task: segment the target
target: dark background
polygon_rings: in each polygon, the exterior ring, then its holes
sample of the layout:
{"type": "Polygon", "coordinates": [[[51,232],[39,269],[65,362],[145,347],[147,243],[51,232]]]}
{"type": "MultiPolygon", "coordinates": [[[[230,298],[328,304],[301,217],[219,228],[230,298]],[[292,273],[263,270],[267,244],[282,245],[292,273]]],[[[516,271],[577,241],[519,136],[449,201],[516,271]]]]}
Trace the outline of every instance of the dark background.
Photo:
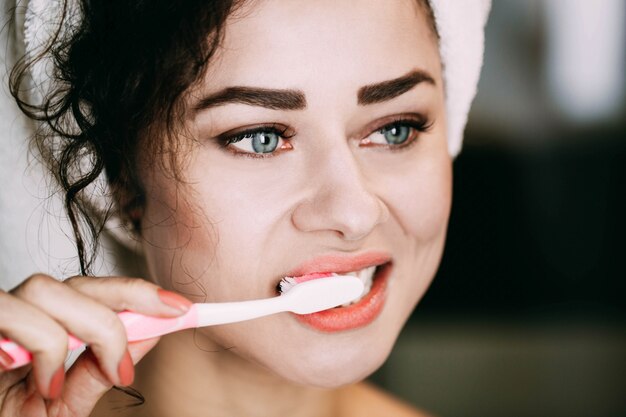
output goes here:
{"type": "Polygon", "coordinates": [[[371,379],[409,402],[438,416],[569,416],[626,417],[626,108],[624,99],[626,71],[626,4],[610,0],[561,2],[557,0],[529,1],[499,0],[494,2],[486,33],[485,65],[461,153],[454,162],[454,195],[447,242],[440,268],[431,286],[415,310],[386,364],[371,379]],[[568,11],[578,13],[579,21],[571,38],[583,59],[564,63],[553,32],[568,11]],[[560,64],[566,72],[573,64],[582,76],[569,85],[558,77],[560,64]],[[594,15],[593,6],[601,13],[617,14],[620,24],[612,29],[609,20],[594,15]],[[550,7],[563,2],[563,13],[550,13],[550,7]],[[586,77],[581,69],[588,68],[593,77],[586,77]]]}
{"type": "Polygon", "coordinates": [[[570,132],[567,136],[579,135],[596,137],[593,141],[560,144],[538,149],[521,151],[488,146],[467,146],[455,162],[454,197],[447,243],[441,267],[429,291],[413,317],[466,314],[489,316],[496,314],[501,318],[528,320],[535,318],[574,316],[626,323],[626,134],[618,129],[599,129],[589,132],[570,132]]]}

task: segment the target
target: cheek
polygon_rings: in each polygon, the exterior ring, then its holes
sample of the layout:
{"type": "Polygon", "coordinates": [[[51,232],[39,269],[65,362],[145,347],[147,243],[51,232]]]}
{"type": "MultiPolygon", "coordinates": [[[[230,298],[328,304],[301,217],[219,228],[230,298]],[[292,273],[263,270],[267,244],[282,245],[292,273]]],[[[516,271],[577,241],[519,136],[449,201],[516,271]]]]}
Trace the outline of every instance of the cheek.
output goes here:
{"type": "Polygon", "coordinates": [[[217,164],[207,164],[213,169],[191,169],[190,185],[170,187],[167,181],[159,181],[149,196],[144,229],[145,250],[152,275],[163,285],[174,282],[173,289],[188,293],[194,301],[230,301],[257,298],[261,295],[270,295],[271,283],[257,278],[266,274],[271,265],[280,261],[281,252],[272,248],[280,248],[279,233],[281,222],[285,215],[285,196],[280,185],[264,185],[262,180],[250,181],[247,175],[237,175],[225,169],[219,170],[217,164]],[[194,298],[195,293],[202,294],[201,298],[194,298]]]}
{"type": "MultiPolygon", "coordinates": [[[[162,181],[155,181],[146,186],[146,207],[142,221],[142,245],[150,275],[154,281],[168,289],[181,290],[176,284],[184,284],[202,273],[202,267],[190,261],[190,255],[199,246],[198,242],[199,238],[205,241],[216,241],[218,235],[212,229],[206,227],[206,222],[201,222],[201,215],[195,207],[189,204],[189,199],[184,197],[180,186],[169,179],[158,178],[162,181]]],[[[209,244],[203,244],[204,255],[203,259],[209,262],[214,258],[213,245],[209,244]]],[[[192,292],[188,289],[185,293],[192,292]]]]}
{"type": "Polygon", "coordinates": [[[440,153],[422,158],[411,167],[402,171],[403,175],[390,182],[385,189],[384,197],[390,210],[400,224],[405,233],[421,241],[429,241],[441,235],[442,229],[446,227],[450,211],[452,188],[452,173],[451,160],[447,153],[440,153]]]}

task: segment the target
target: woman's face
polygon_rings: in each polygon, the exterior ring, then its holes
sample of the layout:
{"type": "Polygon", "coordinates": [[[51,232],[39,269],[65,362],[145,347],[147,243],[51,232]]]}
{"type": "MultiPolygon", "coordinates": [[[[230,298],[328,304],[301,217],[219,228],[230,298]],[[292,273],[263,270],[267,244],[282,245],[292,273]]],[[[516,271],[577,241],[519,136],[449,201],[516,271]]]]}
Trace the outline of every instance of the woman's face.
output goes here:
{"type": "Polygon", "coordinates": [[[181,163],[185,183],[178,182],[147,161],[141,163],[148,199],[141,227],[151,278],[200,302],[239,301],[277,296],[277,283],[286,275],[357,271],[379,265],[370,294],[357,305],[300,320],[288,312],[246,322],[200,329],[198,333],[242,358],[292,381],[330,388],[359,380],[371,373],[385,360],[407,318],[430,283],[441,257],[451,200],[451,161],[447,150],[441,69],[436,41],[417,0],[371,1],[323,0],[313,1],[263,0],[246,4],[227,20],[224,39],[201,84],[190,94],[187,132],[179,137],[190,150],[181,163]]]}

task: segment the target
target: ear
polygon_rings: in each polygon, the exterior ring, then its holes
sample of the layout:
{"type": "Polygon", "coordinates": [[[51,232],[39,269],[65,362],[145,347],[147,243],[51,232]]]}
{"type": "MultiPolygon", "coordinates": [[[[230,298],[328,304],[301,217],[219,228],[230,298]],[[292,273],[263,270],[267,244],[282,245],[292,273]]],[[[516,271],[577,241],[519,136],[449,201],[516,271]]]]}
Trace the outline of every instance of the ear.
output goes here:
{"type": "Polygon", "coordinates": [[[133,232],[139,235],[141,230],[141,222],[144,216],[145,202],[145,194],[138,184],[132,184],[128,181],[119,181],[114,184],[110,184],[111,191],[118,208],[118,214],[123,223],[129,225],[129,229],[133,232]]]}

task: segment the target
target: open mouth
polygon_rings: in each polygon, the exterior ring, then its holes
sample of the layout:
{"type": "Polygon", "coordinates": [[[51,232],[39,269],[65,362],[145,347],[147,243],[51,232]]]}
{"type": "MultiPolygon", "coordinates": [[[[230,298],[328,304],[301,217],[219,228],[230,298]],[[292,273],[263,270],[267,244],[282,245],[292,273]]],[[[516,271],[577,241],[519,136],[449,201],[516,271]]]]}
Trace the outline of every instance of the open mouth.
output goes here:
{"type": "Polygon", "coordinates": [[[292,313],[297,320],[307,326],[325,333],[338,332],[365,327],[372,323],[381,313],[387,300],[387,288],[393,268],[393,262],[388,260],[377,265],[369,265],[358,271],[344,271],[307,274],[284,278],[278,286],[278,290],[285,292],[297,284],[308,280],[339,275],[354,275],[364,282],[364,291],[358,299],[344,305],[310,314],[299,315],[292,313]]]}
{"type": "Polygon", "coordinates": [[[360,279],[364,286],[363,292],[359,298],[335,308],[349,307],[358,303],[362,300],[369,294],[376,279],[381,276],[381,272],[387,268],[392,263],[389,261],[381,264],[369,266],[357,271],[344,272],[340,273],[332,272],[316,273],[308,274],[296,277],[284,277],[278,284],[276,289],[278,294],[286,293],[293,287],[299,283],[314,279],[341,275],[348,276],[354,276],[360,279]]]}

